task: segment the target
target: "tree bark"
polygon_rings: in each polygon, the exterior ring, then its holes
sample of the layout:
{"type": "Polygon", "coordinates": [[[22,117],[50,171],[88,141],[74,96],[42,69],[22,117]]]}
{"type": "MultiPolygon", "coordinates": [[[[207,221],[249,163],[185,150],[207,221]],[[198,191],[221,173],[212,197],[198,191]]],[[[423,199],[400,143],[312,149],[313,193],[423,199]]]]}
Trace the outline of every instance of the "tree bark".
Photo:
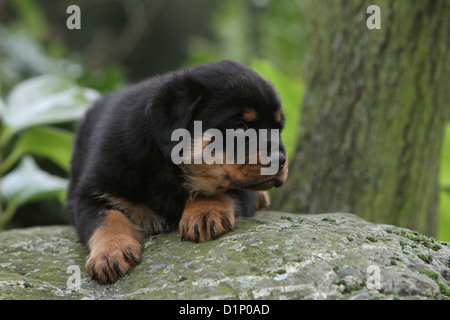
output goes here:
{"type": "Polygon", "coordinates": [[[351,212],[369,220],[411,228],[430,235],[435,235],[438,205],[440,159],[445,125],[449,109],[450,58],[449,54],[450,14],[450,3],[445,0],[396,1],[392,0],[346,1],[320,1],[310,0],[307,6],[309,17],[307,30],[309,40],[308,45],[306,87],[301,116],[301,122],[296,151],[290,162],[290,177],[288,183],[275,193],[272,201],[274,208],[295,212],[351,212]],[[368,30],[366,8],[373,3],[381,8],[381,29],[368,30]]]}

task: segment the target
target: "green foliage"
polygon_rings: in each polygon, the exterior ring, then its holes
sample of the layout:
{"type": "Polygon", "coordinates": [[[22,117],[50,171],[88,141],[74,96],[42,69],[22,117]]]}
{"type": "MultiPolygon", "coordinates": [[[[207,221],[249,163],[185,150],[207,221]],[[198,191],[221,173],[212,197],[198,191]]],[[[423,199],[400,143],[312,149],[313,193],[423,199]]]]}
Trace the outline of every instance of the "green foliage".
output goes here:
{"type": "Polygon", "coordinates": [[[46,126],[41,126],[39,127],[32,127],[26,130],[19,135],[12,150],[4,160],[0,169],[0,174],[4,174],[9,170],[27,153],[37,155],[48,158],[67,172],[69,171],[70,153],[69,151],[72,149],[72,142],[73,134],[69,131],[54,127],[46,126]]]}
{"type": "Polygon", "coordinates": [[[95,90],[78,87],[73,80],[66,77],[51,75],[44,75],[26,80],[18,84],[11,92],[6,102],[3,114],[5,129],[5,137],[9,137],[12,134],[16,133],[25,128],[40,125],[69,122],[79,119],[90,104],[91,101],[99,96],[95,90]]]}
{"type": "Polygon", "coordinates": [[[41,5],[35,0],[12,0],[11,5],[17,17],[7,25],[0,24],[0,230],[9,222],[18,208],[24,204],[56,197],[63,203],[67,184],[66,176],[69,170],[73,136],[73,131],[69,130],[74,122],[80,119],[93,100],[99,96],[98,91],[102,92],[116,90],[124,85],[124,77],[121,68],[114,66],[105,66],[100,69],[94,69],[86,67],[83,60],[66,51],[66,48],[49,37],[49,25],[41,5]],[[48,160],[57,166],[49,165],[48,160]],[[37,164],[43,162],[42,168],[37,164]]]}
{"type": "Polygon", "coordinates": [[[253,59],[263,59],[271,61],[283,74],[299,78],[303,71],[303,59],[305,42],[302,24],[304,11],[300,0],[254,1],[227,0],[221,1],[211,19],[211,26],[214,36],[214,40],[196,37],[191,40],[189,51],[190,65],[227,58],[249,65],[253,59]]]}
{"type": "Polygon", "coordinates": [[[450,195],[450,123],[448,123],[446,127],[446,131],[445,133],[443,149],[441,167],[441,177],[440,182],[443,189],[450,195]]]}
{"type": "Polygon", "coordinates": [[[22,30],[28,30],[29,34],[33,36],[36,39],[40,40],[44,40],[48,32],[48,25],[45,18],[45,15],[37,1],[31,0],[13,0],[11,4],[15,9],[17,13],[21,18],[17,20],[11,28],[22,30]]]}
{"type": "Polygon", "coordinates": [[[446,128],[446,133],[445,133],[441,165],[440,183],[441,187],[439,209],[439,222],[438,239],[444,241],[450,241],[450,122],[446,128]]]}
{"type": "Polygon", "coordinates": [[[48,74],[64,76],[74,81],[81,86],[92,88],[102,92],[115,90],[122,87],[125,83],[123,71],[119,66],[106,66],[101,69],[91,69],[85,66],[81,60],[73,57],[69,59],[60,56],[65,56],[65,49],[56,43],[51,45],[51,50],[45,47],[37,40],[24,30],[12,30],[4,28],[0,24],[0,95],[11,90],[19,82],[31,77],[48,74]]]}
{"type": "Polygon", "coordinates": [[[53,125],[75,121],[81,118],[86,110],[98,96],[97,91],[78,86],[75,81],[66,77],[54,75],[44,75],[25,80],[14,87],[7,98],[1,102],[1,118],[2,122],[0,142],[0,154],[5,156],[0,168],[0,176],[4,175],[0,182],[0,194],[3,201],[7,204],[4,212],[0,212],[0,229],[12,218],[14,213],[20,206],[30,202],[57,196],[62,200],[67,186],[67,179],[42,171],[30,155],[38,155],[49,159],[65,171],[69,171],[69,164],[72,147],[72,132],[55,127],[53,125]]]}
{"type": "Polygon", "coordinates": [[[3,227],[13,216],[18,207],[32,201],[37,201],[51,197],[58,196],[62,202],[67,184],[67,180],[48,173],[39,168],[31,156],[25,156],[17,167],[12,171],[2,178],[0,185],[0,192],[2,196],[7,204],[6,210],[0,214],[0,227],[3,227]]]}

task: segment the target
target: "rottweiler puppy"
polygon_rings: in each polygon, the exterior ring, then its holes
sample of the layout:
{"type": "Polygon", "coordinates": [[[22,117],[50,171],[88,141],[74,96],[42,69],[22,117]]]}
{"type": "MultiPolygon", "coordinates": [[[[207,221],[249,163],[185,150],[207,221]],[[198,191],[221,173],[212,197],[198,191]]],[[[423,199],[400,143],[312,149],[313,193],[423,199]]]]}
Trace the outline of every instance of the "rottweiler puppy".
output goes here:
{"type": "MultiPolygon", "coordinates": [[[[278,159],[277,171],[270,175],[262,175],[260,169],[268,165],[260,160],[258,149],[257,163],[237,163],[226,161],[208,164],[204,162],[174,164],[173,149],[180,141],[172,138],[175,129],[184,129],[193,134],[195,122],[201,121],[203,133],[212,127],[225,135],[227,129],[244,130],[277,129],[280,134],[285,122],[280,100],[272,85],[250,68],[232,61],[219,61],[154,77],[121,91],[107,94],[94,103],[78,126],[71,165],[67,210],[80,238],[90,248],[90,256],[86,264],[86,269],[91,278],[101,282],[112,283],[116,281],[141,260],[141,242],[145,236],[179,229],[181,240],[201,242],[214,239],[220,235],[233,230],[236,217],[247,217],[269,205],[268,188],[281,186],[286,180],[288,171],[286,151],[280,139],[277,151],[270,154],[278,159]]],[[[202,151],[215,139],[202,137],[201,144],[202,151]]]]}

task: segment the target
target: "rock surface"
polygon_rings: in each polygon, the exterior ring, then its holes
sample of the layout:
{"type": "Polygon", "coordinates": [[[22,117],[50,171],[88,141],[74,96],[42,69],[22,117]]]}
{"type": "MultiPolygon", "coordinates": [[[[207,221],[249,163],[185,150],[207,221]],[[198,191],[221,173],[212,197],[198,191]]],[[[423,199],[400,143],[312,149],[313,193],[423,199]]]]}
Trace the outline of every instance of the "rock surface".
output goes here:
{"type": "Polygon", "coordinates": [[[235,231],[206,243],[181,242],[177,232],[149,237],[145,243],[142,262],[123,278],[113,285],[102,285],[90,280],[83,267],[89,252],[78,241],[74,228],[67,226],[37,227],[0,232],[0,299],[398,299],[450,299],[450,246],[410,231],[392,226],[369,223],[351,214],[333,214],[301,215],[271,212],[260,212],[256,217],[237,221],[235,231]],[[80,283],[76,282],[77,270],[80,270],[80,283]]]}

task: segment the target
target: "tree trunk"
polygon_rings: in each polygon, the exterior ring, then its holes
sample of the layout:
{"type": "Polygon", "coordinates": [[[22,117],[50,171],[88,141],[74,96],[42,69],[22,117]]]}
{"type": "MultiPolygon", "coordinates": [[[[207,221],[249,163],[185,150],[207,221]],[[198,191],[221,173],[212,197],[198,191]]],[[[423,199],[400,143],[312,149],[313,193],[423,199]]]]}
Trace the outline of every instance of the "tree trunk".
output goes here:
{"type": "Polygon", "coordinates": [[[450,59],[449,55],[450,5],[447,0],[397,1],[392,0],[346,1],[321,1],[311,0],[308,4],[308,45],[306,87],[296,152],[290,162],[290,177],[288,183],[275,194],[272,207],[288,211],[308,213],[331,212],[352,212],[369,220],[411,228],[430,235],[435,235],[438,205],[439,169],[444,130],[449,107],[450,59]],[[377,4],[381,10],[381,29],[370,30],[365,26],[370,14],[366,14],[367,6],[377,4]]]}

